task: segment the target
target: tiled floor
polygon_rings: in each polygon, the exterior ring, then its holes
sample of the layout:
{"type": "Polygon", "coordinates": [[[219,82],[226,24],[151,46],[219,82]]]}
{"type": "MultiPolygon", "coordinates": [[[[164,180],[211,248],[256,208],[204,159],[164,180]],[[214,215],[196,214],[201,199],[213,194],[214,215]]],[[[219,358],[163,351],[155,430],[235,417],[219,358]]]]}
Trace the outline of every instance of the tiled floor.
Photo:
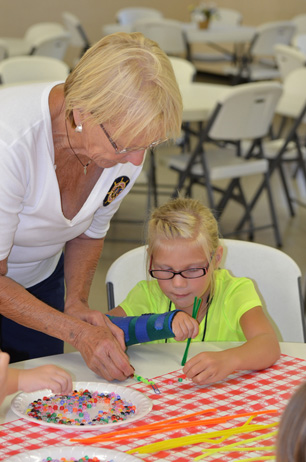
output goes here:
{"type": "MultiPolygon", "coordinates": [[[[137,194],[131,192],[124,200],[111,225],[105,244],[104,250],[95,275],[89,299],[91,308],[100,310],[103,312],[107,312],[107,301],[104,281],[106,273],[113,261],[123,253],[144,243],[145,229],[144,223],[147,215],[147,194],[137,194]],[[138,220],[142,223],[134,224],[128,224],[117,220],[138,220]],[[127,239],[135,240],[133,242],[123,242],[127,239]]],[[[272,185],[283,242],[282,250],[291,256],[301,268],[303,290],[306,285],[306,208],[297,205],[295,217],[290,217],[284,198],[278,175],[274,174],[272,178],[272,185]]],[[[175,173],[167,168],[167,157],[177,151],[176,147],[168,147],[161,150],[156,154],[158,182],[161,184],[174,185],[177,177],[175,173]]],[[[231,204],[221,221],[221,233],[225,233],[234,226],[242,209],[236,204],[231,204]]],[[[266,223],[269,218],[265,197],[263,195],[256,208],[254,217],[256,223],[266,223]]],[[[255,241],[267,245],[275,246],[272,228],[255,232],[255,241]]],[[[296,181],[290,181],[295,195],[301,198],[306,205],[306,188],[302,178],[299,175],[296,181]]],[[[207,203],[205,189],[196,186],[194,196],[207,203]]],[[[244,182],[250,195],[260,179],[254,176],[251,181],[244,182]]],[[[166,195],[159,196],[159,203],[167,200],[172,192],[171,187],[166,195]]],[[[69,345],[66,351],[70,351],[69,345]]]]}

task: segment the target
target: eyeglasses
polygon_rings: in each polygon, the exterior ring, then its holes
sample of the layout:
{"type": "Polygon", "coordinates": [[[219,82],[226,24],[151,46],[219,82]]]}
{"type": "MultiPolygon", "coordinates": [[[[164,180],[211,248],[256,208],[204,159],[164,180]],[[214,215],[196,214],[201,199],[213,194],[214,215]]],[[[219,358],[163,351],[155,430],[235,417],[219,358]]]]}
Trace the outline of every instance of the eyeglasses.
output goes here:
{"type": "Polygon", "coordinates": [[[189,279],[193,279],[200,278],[206,275],[208,271],[211,261],[213,257],[213,253],[206,267],[194,268],[187,269],[179,272],[175,272],[170,270],[154,270],[150,269],[149,272],[152,277],[156,279],[163,280],[168,280],[172,279],[177,275],[179,275],[184,278],[189,279]]]}
{"type": "Polygon", "coordinates": [[[114,149],[116,153],[117,154],[121,154],[129,152],[134,152],[148,150],[146,149],[151,149],[164,142],[167,141],[167,138],[163,140],[158,140],[145,147],[136,147],[119,149],[117,145],[105,128],[101,122],[100,126],[114,149]]]}

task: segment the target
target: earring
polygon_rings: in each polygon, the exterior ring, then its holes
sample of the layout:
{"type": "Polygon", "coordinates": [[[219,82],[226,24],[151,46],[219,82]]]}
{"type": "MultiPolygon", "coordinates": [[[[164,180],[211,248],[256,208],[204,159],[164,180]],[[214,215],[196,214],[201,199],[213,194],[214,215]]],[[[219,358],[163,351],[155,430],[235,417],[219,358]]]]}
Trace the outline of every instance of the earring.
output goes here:
{"type": "Polygon", "coordinates": [[[75,128],[75,132],[80,133],[82,132],[82,124],[78,124],[75,128]]]}

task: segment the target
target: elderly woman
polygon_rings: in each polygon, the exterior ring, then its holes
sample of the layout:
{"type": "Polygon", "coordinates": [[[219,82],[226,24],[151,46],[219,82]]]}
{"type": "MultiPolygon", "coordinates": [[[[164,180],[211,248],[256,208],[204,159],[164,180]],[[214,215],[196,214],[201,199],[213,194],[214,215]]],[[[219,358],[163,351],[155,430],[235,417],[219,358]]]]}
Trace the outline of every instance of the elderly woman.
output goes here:
{"type": "Polygon", "coordinates": [[[95,372],[108,380],[123,380],[134,372],[126,355],[123,333],[102,314],[89,308],[88,297],[92,280],[103,246],[110,220],[133,185],[141,170],[146,149],[178,135],[180,131],[182,108],[181,98],[171,65],[167,57],[156,44],[138,33],[129,34],[119,33],[105,37],[89,49],[64,83],[38,84],[8,88],[0,91],[0,197],[0,276],[1,349],[8,352],[14,361],[63,352],[63,341],[68,342],[80,351],[88,366],[95,372]]]}

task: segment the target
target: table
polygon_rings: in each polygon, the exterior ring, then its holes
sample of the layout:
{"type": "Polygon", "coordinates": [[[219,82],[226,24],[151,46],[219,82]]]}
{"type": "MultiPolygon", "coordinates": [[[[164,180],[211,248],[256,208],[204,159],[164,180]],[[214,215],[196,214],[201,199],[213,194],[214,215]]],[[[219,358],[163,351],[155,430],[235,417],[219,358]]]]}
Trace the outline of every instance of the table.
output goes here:
{"type": "MultiPolygon", "coordinates": [[[[226,42],[235,44],[249,42],[255,34],[256,28],[251,26],[229,25],[228,26],[222,25],[215,25],[208,29],[199,29],[196,23],[192,22],[181,22],[182,30],[185,32],[188,43],[222,43],[226,42]]],[[[133,32],[133,24],[125,25],[117,23],[110,23],[102,26],[102,31],[103,35],[119,32],[133,32]]]]}
{"type": "MultiPolygon", "coordinates": [[[[136,372],[144,377],[151,378],[180,369],[180,364],[185,348],[185,344],[175,343],[166,343],[168,344],[135,345],[128,348],[128,353],[131,363],[134,367],[136,372]],[[161,358],[167,359],[161,362],[161,358]]],[[[28,369],[50,363],[62,367],[70,373],[74,381],[104,381],[100,378],[88,368],[79,352],[74,352],[15,363],[9,367],[28,369]]],[[[239,345],[239,343],[220,342],[210,343],[191,343],[189,351],[189,358],[197,354],[202,351],[218,351],[239,345]]],[[[282,353],[302,359],[306,359],[306,344],[300,343],[280,343],[282,353]]],[[[0,408],[0,424],[16,420],[17,416],[10,410],[10,403],[13,396],[11,395],[5,399],[0,408]]],[[[121,385],[129,385],[136,382],[132,379],[128,379],[121,385]]]]}
{"type": "Polygon", "coordinates": [[[226,26],[222,25],[207,29],[202,29],[191,27],[186,26],[182,25],[188,44],[199,43],[231,43],[236,44],[250,42],[254,36],[257,28],[250,26],[226,26]]]}

